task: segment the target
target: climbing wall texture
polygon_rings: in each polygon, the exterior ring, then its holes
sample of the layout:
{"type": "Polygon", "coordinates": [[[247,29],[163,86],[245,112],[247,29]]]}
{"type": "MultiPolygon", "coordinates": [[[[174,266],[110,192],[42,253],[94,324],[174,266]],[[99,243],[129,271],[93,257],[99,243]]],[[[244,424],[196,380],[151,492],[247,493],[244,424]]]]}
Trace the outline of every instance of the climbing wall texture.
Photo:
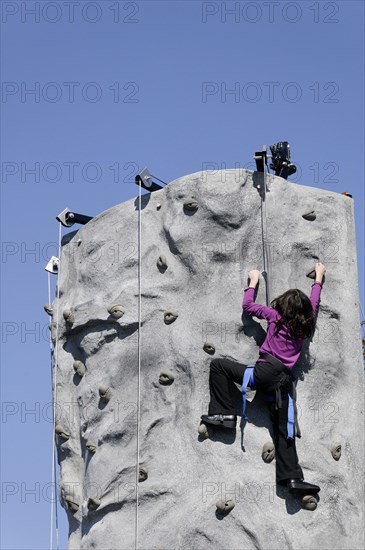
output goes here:
{"type": "MultiPolygon", "coordinates": [[[[248,418],[242,441],[239,420],[236,431],[212,430],[207,440],[197,434],[201,415],[208,413],[210,360],[224,356],[244,363],[254,363],[265,334],[266,322],[242,314],[242,299],[249,269],[263,270],[262,225],[263,187],[262,174],[239,170],[189,174],[176,180],[162,190],[142,196],[142,209],[138,209],[138,198],[113,207],[63,238],[59,278],[59,299],[53,302],[52,337],[57,345],[55,379],[57,387],[56,437],[60,467],[60,499],[69,519],[69,549],[133,549],[138,530],[138,549],[321,549],[359,549],[363,547],[363,370],[359,318],[359,300],[353,200],[341,194],[295,184],[274,176],[267,176],[266,207],[266,249],[269,259],[270,300],[290,288],[298,288],[309,294],[313,280],[305,276],[319,259],[327,266],[315,335],[304,347],[295,371],[298,378],[298,414],[302,435],[296,446],[306,480],[322,486],[316,511],[302,509],[301,500],[275,485],[275,460],[267,464],[262,457],[263,445],[270,440],[270,422],[265,401],[258,395],[247,405],[248,418]],[[141,215],[141,359],[138,385],[138,221],[141,215]],[[234,500],[235,506],[227,515],[219,515],[215,504],[220,500],[234,500]],[[138,522],[136,530],[136,489],[138,493],[138,522]]],[[[261,277],[256,302],[265,304],[265,277],[261,277]]],[[[237,386],[237,415],[241,410],[240,392],[237,386]]]]}

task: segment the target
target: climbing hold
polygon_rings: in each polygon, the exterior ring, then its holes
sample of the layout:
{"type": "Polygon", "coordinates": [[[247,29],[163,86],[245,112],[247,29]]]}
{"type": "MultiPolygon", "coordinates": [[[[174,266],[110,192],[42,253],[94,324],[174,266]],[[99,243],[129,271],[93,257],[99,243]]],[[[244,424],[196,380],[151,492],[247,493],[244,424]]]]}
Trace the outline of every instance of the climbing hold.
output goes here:
{"type": "Polygon", "coordinates": [[[82,240],[80,239],[77,240],[77,245],[80,246],[82,242],[82,240]]]}
{"type": "Polygon", "coordinates": [[[45,304],[44,307],[45,312],[50,316],[54,315],[53,314],[53,310],[51,305],[49,304],[45,304]]]}
{"type": "Polygon", "coordinates": [[[314,210],[309,210],[302,214],[302,216],[303,218],[309,221],[314,221],[316,218],[316,214],[314,210]]]}
{"type": "Polygon", "coordinates": [[[337,461],[340,459],[342,451],[342,447],[341,444],[337,444],[333,446],[332,445],[331,451],[332,457],[337,461]]]}
{"type": "Polygon", "coordinates": [[[167,264],[166,257],[164,255],[160,255],[158,258],[156,263],[158,267],[162,269],[166,269],[168,267],[167,264]]]}
{"type": "Polygon", "coordinates": [[[179,314],[170,311],[166,311],[164,314],[164,320],[165,324],[170,324],[174,322],[177,319],[178,315],[179,314]]]}
{"type": "Polygon", "coordinates": [[[95,511],[101,505],[101,501],[99,499],[90,497],[88,500],[87,505],[88,509],[91,511],[95,511]]]}
{"type": "Polygon", "coordinates": [[[148,472],[147,468],[139,466],[139,477],[138,481],[141,482],[145,481],[148,477],[148,472]]]}
{"type": "Polygon", "coordinates": [[[90,453],[94,454],[96,452],[97,446],[92,442],[87,440],[86,447],[90,453]]]}
{"type": "Polygon", "coordinates": [[[198,428],[198,432],[201,437],[205,439],[207,439],[211,436],[211,432],[206,424],[202,423],[201,423],[198,428]]]}
{"type": "Polygon", "coordinates": [[[317,499],[312,495],[306,495],[302,497],[302,508],[308,510],[312,511],[316,509],[317,507],[317,499]]]}
{"type": "Polygon", "coordinates": [[[111,396],[111,390],[108,386],[104,385],[100,385],[99,388],[99,395],[101,400],[107,403],[110,400],[111,396]]]}
{"type": "Polygon", "coordinates": [[[72,513],[76,513],[77,512],[79,508],[79,504],[74,500],[74,497],[67,495],[65,498],[65,500],[68,506],[68,508],[72,513]]]}
{"type": "Polygon", "coordinates": [[[275,448],[274,444],[271,441],[264,444],[262,450],[262,458],[265,463],[270,463],[275,457],[275,448]]]}
{"type": "Polygon", "coordinates": [[[159,383],[162,385],[170,385],[173,383],[174,379],[174,374],[170,371],[162,371],[159,376],[159,383]]]}
{"type": "Polygon", "coordinates": [[[65,441],[66,441],[70,438],[70,434],[64,429],[62,425],[57,425],[55,428],[55,432],[57,435],[58,436],[65,441]]]}
{"type": "Polygon", "coordinates": [[[312,269],[311,270],[307,272],[306,277],[313,279],[315,279],[316,275],[316,272],[314,268],[312,269]]]}
{"type": "Polygon", "coordinates": [[[205,342],[203,346],[203,350],[207,353],[211,355],[213,355],[215,353],[215,349],[214,345],[207,342],[205,342]]]}
{"type": "Polygon", "coordinates": [[[158,211],[161,207],[161,204],[159,203],[156,204],[156,208],[158,211]]]}
{"type": "Polygon", "coordinates": [[[76,360],[78,361],[74,361],[73,366],[74,369],[77,374],[81,377],[83,377],[86,369],[84,363],[81,363],[83,362],[76,360]]]}
{"type": "Polygon", "coordinates": [[[235,506],[235,502],[232,500],[219,500],[216,504],[217,510],[219,513],[224,514],[228,514],[235,506]]]}
{"type": "Polygon", "coordinates": [[[198,208],[198,202],[193,198],[192,198],[184,201],[183,206],[185,210],[192,211],[196,211],[198,208]]]}
{"type": "Polygon", "coordinates": [[[67,324],[71,326],[73,324],[75,320],[74,315],[71,310],[70,310],[67,309],[63,311],[63,316],[67,324]]]}
{"type": "Polygon", "coordinates": [[[122,305],[118,304],[114,304],[116,305],[113,305],[108,308],[108,312],[116,319],[118,319],[122,317],[124,315],[125,311],[122,305]]]}
{"type": "Polygon", "coordinates": [[[346,192],[342,192],[341,194],[349,197],[352,198],[352,195],[350,193],[346,192]]]}

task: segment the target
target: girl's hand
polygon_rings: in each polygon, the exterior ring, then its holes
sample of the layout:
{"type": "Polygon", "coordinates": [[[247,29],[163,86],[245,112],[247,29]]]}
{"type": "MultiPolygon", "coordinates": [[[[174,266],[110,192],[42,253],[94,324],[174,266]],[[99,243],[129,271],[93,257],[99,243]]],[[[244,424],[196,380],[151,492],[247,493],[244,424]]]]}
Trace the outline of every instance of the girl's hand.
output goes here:
{"type": "Polygon", "coordinates": [[[250,280],[250,282],[258,282],[260,277],[260,271],[256,270],[252,270],[248,272],[248,277],[250,280]]]}
{"type": "Polygon", "coordinates": [[[316,279],[318,278],[322,279],[323,276],[326,271],[325,265],[320,262],[317,262],[315,266],[316,278],[316,279]]]}

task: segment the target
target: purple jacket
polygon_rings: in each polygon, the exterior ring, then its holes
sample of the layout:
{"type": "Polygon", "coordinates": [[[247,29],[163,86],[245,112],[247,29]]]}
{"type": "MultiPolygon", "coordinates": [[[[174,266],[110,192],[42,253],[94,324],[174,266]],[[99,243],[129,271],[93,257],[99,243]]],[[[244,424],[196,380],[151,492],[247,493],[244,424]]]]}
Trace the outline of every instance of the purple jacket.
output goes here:
{"type": "MultiPolygon", "coordinates": [[[[247,313],[261,319],[266,319],[268,322],[267,334],[264,342],[259,349],[259,352],[268,353],[279,359],[285,365],[289,368],[293,368],[298,359],[305,339],[301,338],[293,338],[285,325],[282,326],[278,333],[273,335],[276,327],[275,322],[281,318],[281,315],[273,308],[254,303],[254,298],[255,288],[245,288],[242,306],[243,310],[247,313]]],[[[322,285],[319,283],[313,283],[311,291],[310,299],[315,315],[318,309],[322,285]]],[[[263,361],[263,359],[258,359],[257,362],[263,361]]]]}

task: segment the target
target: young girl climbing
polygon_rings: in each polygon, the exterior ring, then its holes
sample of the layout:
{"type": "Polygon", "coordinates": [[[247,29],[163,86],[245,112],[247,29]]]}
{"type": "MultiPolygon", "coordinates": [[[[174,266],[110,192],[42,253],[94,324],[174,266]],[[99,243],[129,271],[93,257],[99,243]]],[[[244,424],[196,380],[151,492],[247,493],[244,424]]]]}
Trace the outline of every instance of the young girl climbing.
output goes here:
{"type": "Polygon", "coordinates": [[[292,370],[298,359],[305,339],[313,335],[315,327],[315,318],[318,310],[323,278],[326,268],[322,263],[318,262],[315,267],[315,281],[312,285],[310,298],[299,289],[290,289],[272,301],[271,307],[255,304],[255,291],[261,273],[257,270],[248,271],[249,285],[244,291],[243,310],[248,314],[268,321],[267,335],[259,350],[259,357],[253,367],[226,359],[218,358],[211,361],[209,382],[210,390],[210,400],[208,415],[202,415],[202,422],[228,428],[236,428],[235,382],[241,385],[245,397],[245,384],[265,393],[270,405],[271,418],[273,422],[276,466],[276,481],[280,484],[286,484],[290,491],[305,494],[314,494],[320,491],[319,486],[308,483],[303,480],[303,473],[298,461],[295,443],[295,433],[293,417],[295,406],[295,392],[293,381],[292,370]]]}

